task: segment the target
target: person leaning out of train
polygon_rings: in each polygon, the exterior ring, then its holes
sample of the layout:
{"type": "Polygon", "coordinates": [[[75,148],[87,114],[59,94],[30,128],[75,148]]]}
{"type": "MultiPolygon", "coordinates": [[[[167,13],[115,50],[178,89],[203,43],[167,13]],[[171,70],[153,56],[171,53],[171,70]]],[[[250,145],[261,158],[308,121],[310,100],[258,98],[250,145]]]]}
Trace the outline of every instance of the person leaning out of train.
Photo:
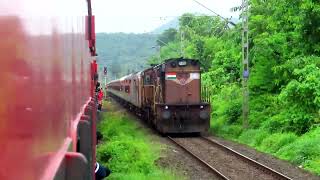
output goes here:
{"type": "Polygon", "coordinates": [[[97,81],[95,91],[96,93],[99,92],[100,86],[101,85],[99,81],[98,83],[97,81]]]}
{"type": "Polygon", "coordinates": [[[103,92],[102,88],[100,88],[97,96],[98,102],[98,110],[101,111],[102,107],[102,103],[104,95],[103,92]]]}

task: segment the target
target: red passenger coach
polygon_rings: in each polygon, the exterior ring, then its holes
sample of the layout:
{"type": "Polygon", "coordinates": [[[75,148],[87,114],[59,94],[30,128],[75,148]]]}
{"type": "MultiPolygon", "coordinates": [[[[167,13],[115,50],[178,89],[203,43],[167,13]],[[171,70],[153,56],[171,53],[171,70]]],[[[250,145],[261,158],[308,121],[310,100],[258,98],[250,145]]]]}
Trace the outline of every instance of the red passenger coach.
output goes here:
{"type": "Polygon", "coordinates": [[[95,128],[96,108],[93,98],[93,92],[97,76],[97,66],[94,60],[96,53],[95,44],[94,17],[92,16],[90,0],[13,0],[9,1],[0,1],[0,102],[0,180],[6,180],[63,179],[94,179],[95,149],[95,128]]]}

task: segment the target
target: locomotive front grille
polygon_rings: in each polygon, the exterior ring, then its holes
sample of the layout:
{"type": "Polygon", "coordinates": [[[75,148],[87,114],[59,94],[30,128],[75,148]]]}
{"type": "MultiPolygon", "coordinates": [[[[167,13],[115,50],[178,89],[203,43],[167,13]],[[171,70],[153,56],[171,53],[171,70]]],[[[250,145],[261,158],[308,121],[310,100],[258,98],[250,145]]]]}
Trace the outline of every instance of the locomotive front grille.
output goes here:
{"type": "Polygon", "coordinates": [[[157,111],[158,115],[156,119],[156,125],[160,131],[163,131],[167,133],[192,132],[203,132],[208,130],[210,121],[210,108],[208,104],[198,104],[194,105],[161,105],[157,107],[157,111]]]}

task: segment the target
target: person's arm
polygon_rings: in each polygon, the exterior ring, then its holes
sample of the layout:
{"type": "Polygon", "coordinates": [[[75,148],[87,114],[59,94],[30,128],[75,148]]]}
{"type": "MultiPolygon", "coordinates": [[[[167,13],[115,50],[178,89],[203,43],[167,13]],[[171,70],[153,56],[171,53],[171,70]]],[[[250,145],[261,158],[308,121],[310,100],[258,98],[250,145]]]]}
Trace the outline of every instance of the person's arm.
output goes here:
{"type": "Polygon", "coordinates": [[[96,167],[95,172],[96,180],[100,180],[104,179],[104,178],[109,176],[111,172],[109,169],[103,166],[98,163],[96,163],[96,167]]]}

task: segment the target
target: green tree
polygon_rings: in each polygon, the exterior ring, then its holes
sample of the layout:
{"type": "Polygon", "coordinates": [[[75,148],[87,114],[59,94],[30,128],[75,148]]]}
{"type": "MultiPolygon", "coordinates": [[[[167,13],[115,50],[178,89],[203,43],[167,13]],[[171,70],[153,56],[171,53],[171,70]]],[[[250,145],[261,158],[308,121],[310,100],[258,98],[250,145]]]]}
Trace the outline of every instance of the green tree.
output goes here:
{"type": "Polygon", "coordinates": [[[176,29],[172,28],[165,30],[163,33],[158,36],[158,39],[161,41],[157,41],[157,44],[160,46],[165,46],[165,44],[167,44],[173,41],[175,41],[177,34],[178,33],[176,29]]]}

